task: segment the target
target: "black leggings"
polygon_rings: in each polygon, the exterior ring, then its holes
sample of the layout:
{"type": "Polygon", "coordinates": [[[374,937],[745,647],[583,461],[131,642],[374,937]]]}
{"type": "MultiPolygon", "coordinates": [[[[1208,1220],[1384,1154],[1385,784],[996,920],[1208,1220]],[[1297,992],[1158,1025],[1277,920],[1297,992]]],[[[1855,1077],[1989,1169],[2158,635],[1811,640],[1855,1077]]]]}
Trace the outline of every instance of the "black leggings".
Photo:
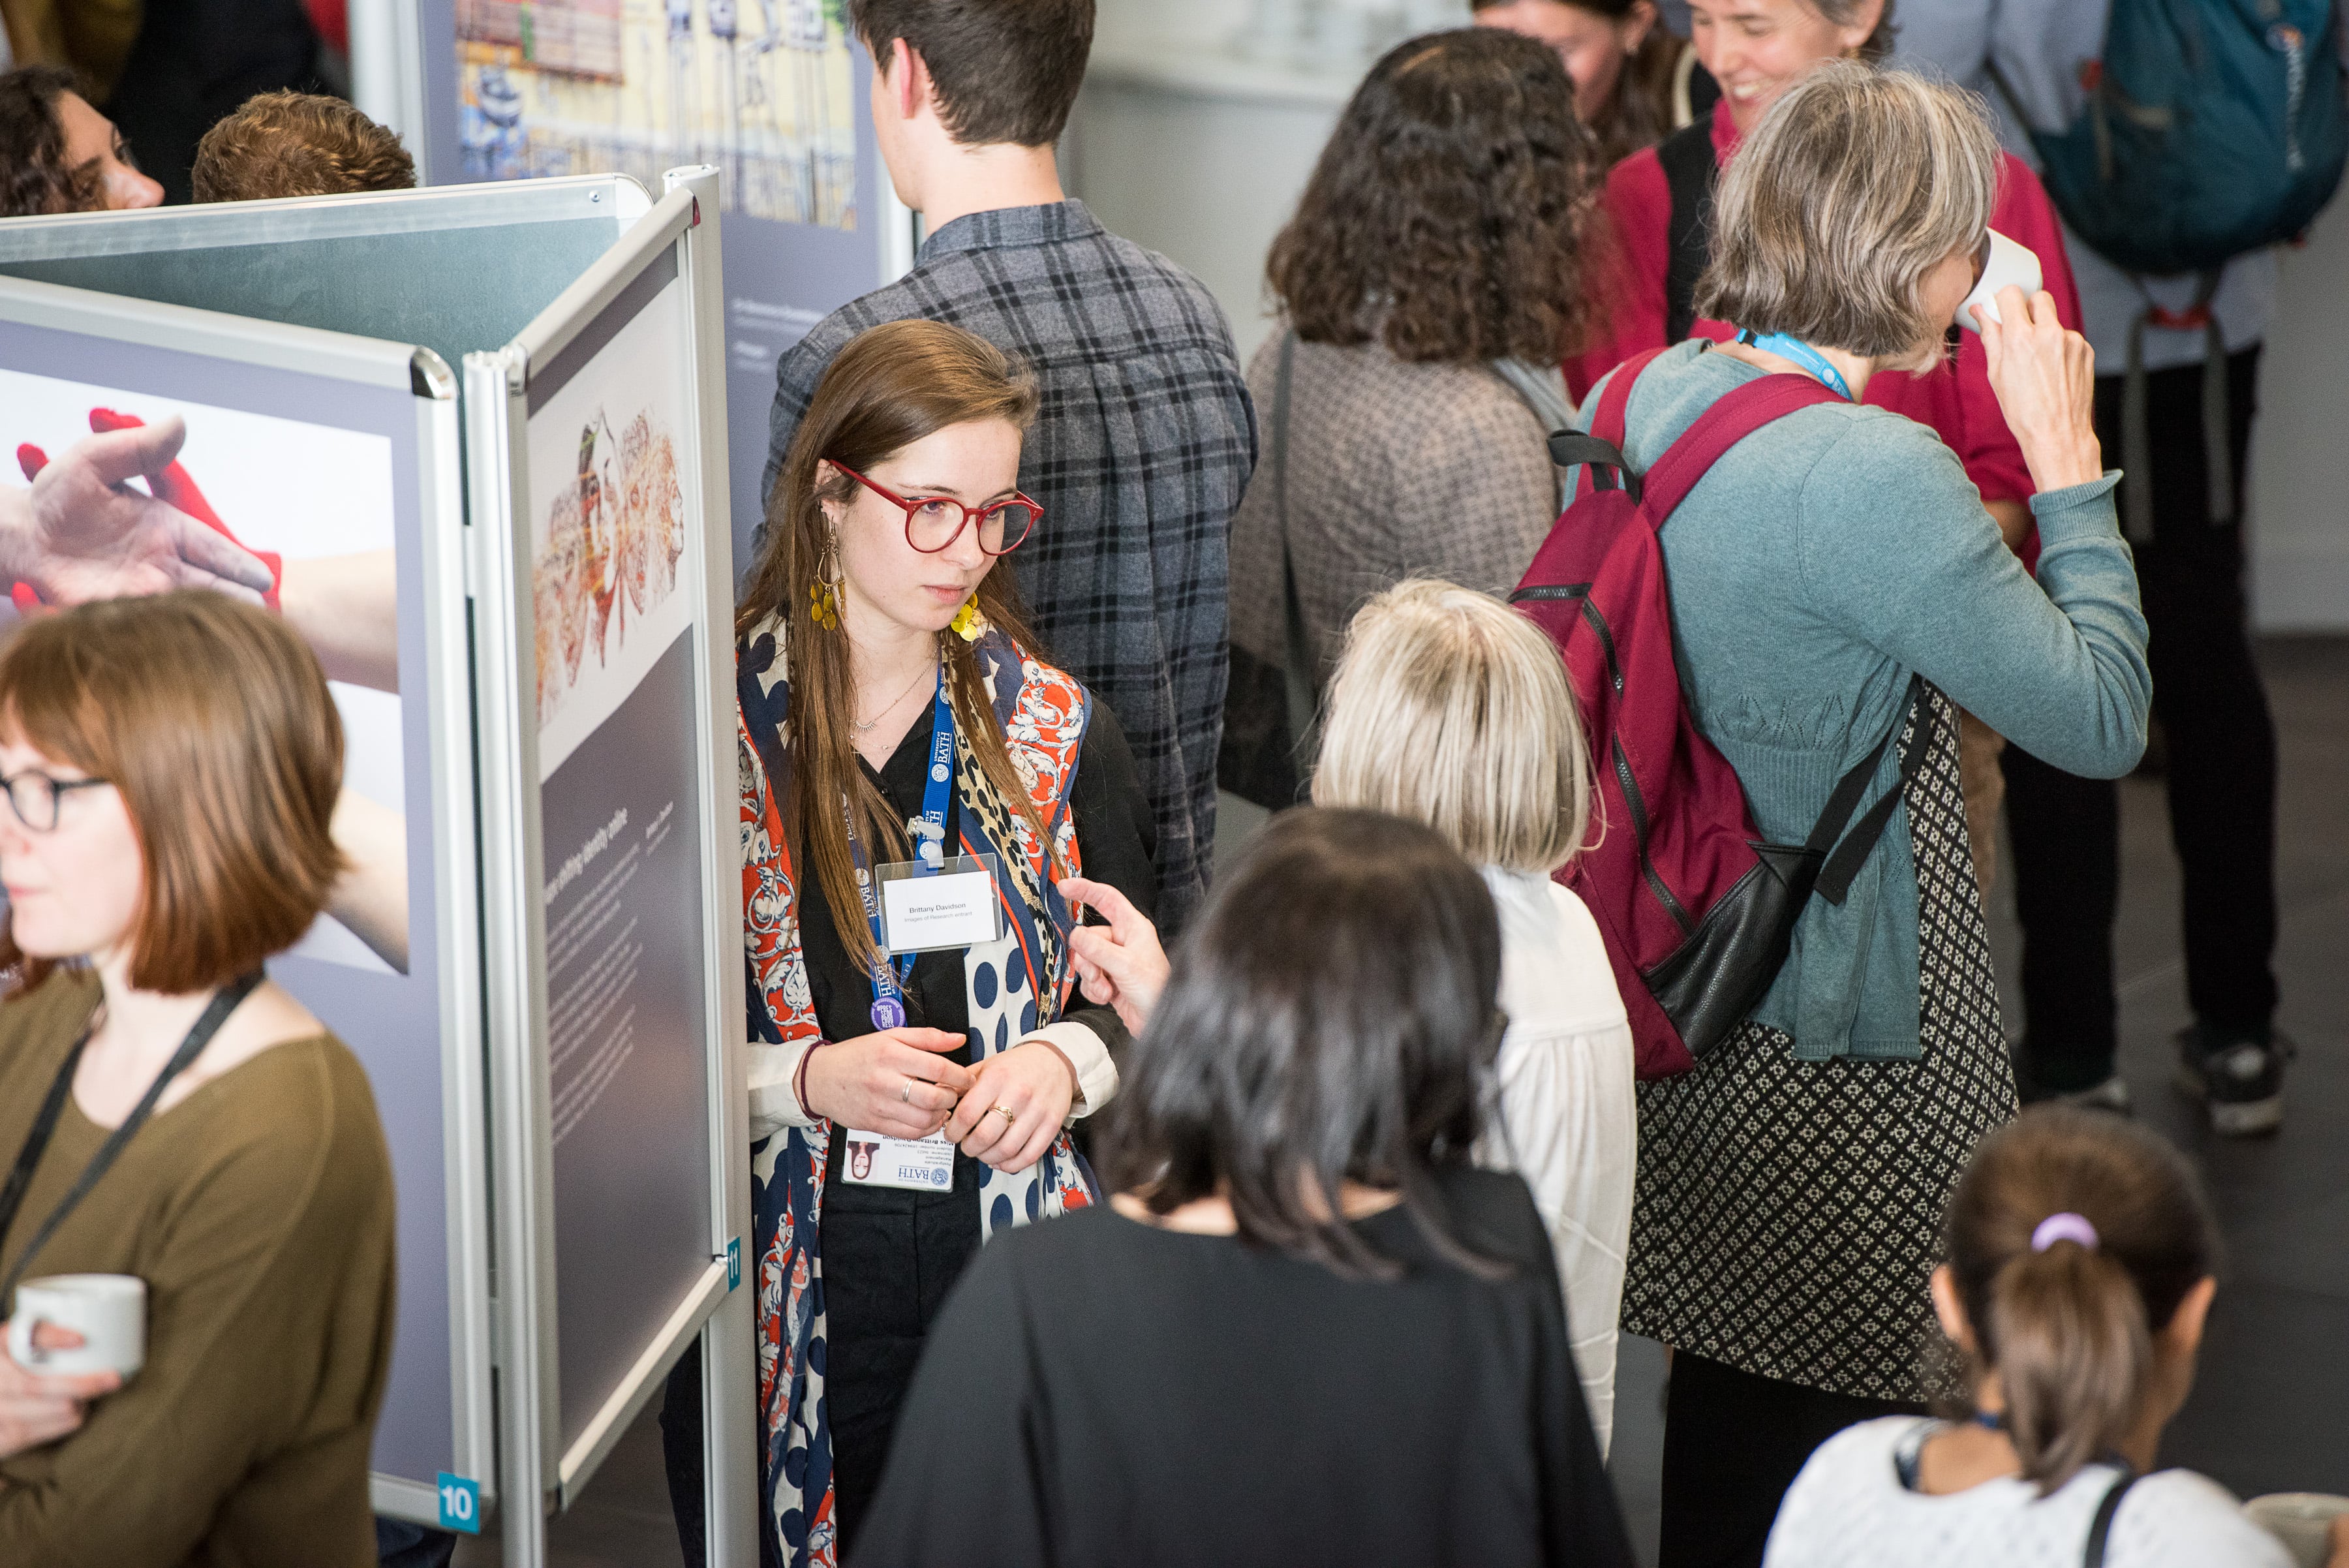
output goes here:
{"type": "Polygon", "coordinates": [[[1671,1367],[1661,1480],[1661,1568],[1758,1568],[1781,1500],[1813,1451],[1833,1434],[1861,1421],[1889,1415],[1924,1413],[1920,1406],[1833,1394],[1748,1373],[1677,1350],[1671,1367]]]}

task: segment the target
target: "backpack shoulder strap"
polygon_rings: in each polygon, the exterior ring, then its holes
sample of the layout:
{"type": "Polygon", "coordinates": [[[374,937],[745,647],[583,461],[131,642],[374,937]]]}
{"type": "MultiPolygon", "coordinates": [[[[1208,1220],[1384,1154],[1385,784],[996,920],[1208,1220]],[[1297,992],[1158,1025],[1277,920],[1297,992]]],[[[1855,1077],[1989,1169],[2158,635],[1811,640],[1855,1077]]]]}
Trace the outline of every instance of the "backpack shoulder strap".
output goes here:
{"type": "Polygon", "coordinates": [[[1562,430],[1551,435],[1548,444],[1553,462],[1559,467],[1582,467],[1576,495],[1587,494],[1594,488],[1615,488],[1618,475],[1636,504],[1643,493],[1640,478],[1630,470],[1621,452],[1629,399],[1639,376],[1664,349],[1644,351],[1626,361],[1611,374],[1593,412],[1589,432],[1562,430]]]}
{"type": "Polygon", "coordinates": [[[1645,473],[1645,508],[1659,529],[1713,463],[1743,440],[1763,427],[1804,408],[1843,400],[1809,376],[1783,372],[1765,376],[1733,389],[1709,407],[1645,473]]]}
{"type": "Polygon", "coordinates": [[[2095,1516],[2083,1557],[2084,1568],[2104,1568],[2111,1532],[2123,1498],[2138,1478],[2133,1466],[2124,1464],[2119,1477],[2106,1493],[2095,1516]]]}
{"type": "Polygon", "coordinates": [[[1675,343],[1687,337],[1696,318],[1694,300],[1697,284],[1709,260],[1712,206],[1719,174],[1719,161],[1712,139],[1712,122],[1710,114],[1701,116],[1658,145],[1657,154],[1671,200],[1668,226],[1668,260],[1665,284],[1667,339],[1675,343]]]}

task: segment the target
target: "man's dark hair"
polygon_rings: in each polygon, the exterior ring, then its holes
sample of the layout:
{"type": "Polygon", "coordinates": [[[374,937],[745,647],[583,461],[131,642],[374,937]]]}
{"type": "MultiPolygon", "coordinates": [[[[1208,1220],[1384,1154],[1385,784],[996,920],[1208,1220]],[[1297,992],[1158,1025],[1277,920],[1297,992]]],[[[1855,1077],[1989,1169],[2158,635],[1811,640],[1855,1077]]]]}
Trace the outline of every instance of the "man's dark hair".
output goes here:
{"type": "Polygon", "coordinates": [[[1588,318],[1588,234],[1600,169],[1596,141],[1576,117],[1572,83],[1554,50],[1502,28],[1474,27],[1409,40],[1383,56],[1353,95],[1320,157],[1294,216],[1271,248],[1268,279],[1300,338],[1343,347],[1376,340],[1402,361],[1472,363],[1508,358],[1551,365],[1578,340],[1588,318]]]}
{"type": "Polygon", "coordinates": [[[409,189],[417,185],[414,161],[397,136],[341,99],[288,91],[257,94],[207,131],[198,145],[191,177],[198,203],[409,189]]]}
{"type": "Polygon", "coordinates": [[[875,60],[886,64],[892,44],[901,37],[925,61],[936,88],[944,125],[957,142],[970,146],[1006,143],[1030,147],[1051,146],[1060,137],[1084,76],[1094,28],[1094,0],[851,0],[851,26],[875,60]]]}
{"type": "Polygon", "coordinates": [[[1135,1051],[1126,1085],[1106,1112],[1104,1176],[1161,1215],[1210,1195],[1227,1197],[1242,1240],[1317,1261],[1349,1277],[1394,1277],[1400,1266],[1374,1251],[1338,1213],[1344,1181],[1396,1190],[1430,1244],[1459,1265],[1487,1276],[1502,1271],[1454,1235],[1433,1170],[1466,1162],[1483,1125],[1485,1087],[1499,1044],[1500,937],[1495,904],[1479,875],[1432,827],[1375,812],[1302,807],[1278,815],[1249,846],[1180,944],[1169,983],[1135,1051]]]}
{"type": "Polygon", "coordinates": [[[0,73],[0,217],[93,211],[102,206],[99,172],[94,163],[69,167],[57,109],[58,97],[77,88],[73,74],[57,66],[35,65],[0,73]]]}

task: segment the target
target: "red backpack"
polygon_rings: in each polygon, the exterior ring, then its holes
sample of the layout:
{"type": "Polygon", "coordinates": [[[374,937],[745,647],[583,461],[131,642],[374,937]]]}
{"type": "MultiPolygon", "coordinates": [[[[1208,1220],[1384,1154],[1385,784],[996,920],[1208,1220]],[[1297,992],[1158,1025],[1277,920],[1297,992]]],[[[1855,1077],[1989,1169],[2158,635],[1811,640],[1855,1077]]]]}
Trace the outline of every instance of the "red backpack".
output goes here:
{"type": "MultiPolygon", "coordinates": [[[[1678,679],[1660,528],[1714,462],[1765,423],[1837,397],[1809,377],[1777,373],[1745,384],[1714,403],[1640,476],[1630,472],[1620,451],[1631,386],[1660,349],[1628,361],[1608,382],[1588,433],[1560,431],[1549,438],[1555,462],[1581,468],[1577,491],[1510,599],[1560,647],[1591,748],[1605,831],[1559,877],[1588,907],[1601,929],[1634,1036],[1639,1077],[1649,1080],[1687,1071],[1733,1033],[1766,994],[1786,958],[1796,921],[1813,891],[1839,905],[1903,793],[1892,788],[1845,833],[1884,755],[1921,699],[1922,678],[1912,679],[1907,708],[1867,759],[1842,777],[1805,845],[1763,843],[1733,770],[1691,718],[1678,679]]],[[[1918,743],[1902,761],[1904,785],[1926,751],[1918,743]]]]}

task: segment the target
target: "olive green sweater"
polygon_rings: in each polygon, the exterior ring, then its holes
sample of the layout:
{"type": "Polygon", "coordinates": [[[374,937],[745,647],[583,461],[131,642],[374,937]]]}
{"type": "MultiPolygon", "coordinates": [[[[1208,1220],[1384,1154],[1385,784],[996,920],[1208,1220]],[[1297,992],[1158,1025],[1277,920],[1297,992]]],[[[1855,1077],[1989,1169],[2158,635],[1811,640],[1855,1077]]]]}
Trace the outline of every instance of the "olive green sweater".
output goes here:
{"type": "MultiPolygon", "coordinates": [[[[122,1390],[90,1406],[84,1427],[62,1440],[0,1459],[0,1563],[58,1568],[363,1568],[375,1563],[367,1481],[372,1431],[389,1366],[394,1293],[394,1197],[388,1153],[364,1070],[338,1040],[326,1035],[272,1046],[153,1117],[32,1262],[28,1278],[80,1272],[137,1274],[150,1288],[146,1365],[122,1390]]],[[[27,996],[0,1004],[0,1173],[14,1162],[57,1071],[93,1012],[98,988],[89,976],[58,972],[27,996]]],[[[3,1276],[107,1137],[69,1101],[0,1254],[3,1276]]]]}

